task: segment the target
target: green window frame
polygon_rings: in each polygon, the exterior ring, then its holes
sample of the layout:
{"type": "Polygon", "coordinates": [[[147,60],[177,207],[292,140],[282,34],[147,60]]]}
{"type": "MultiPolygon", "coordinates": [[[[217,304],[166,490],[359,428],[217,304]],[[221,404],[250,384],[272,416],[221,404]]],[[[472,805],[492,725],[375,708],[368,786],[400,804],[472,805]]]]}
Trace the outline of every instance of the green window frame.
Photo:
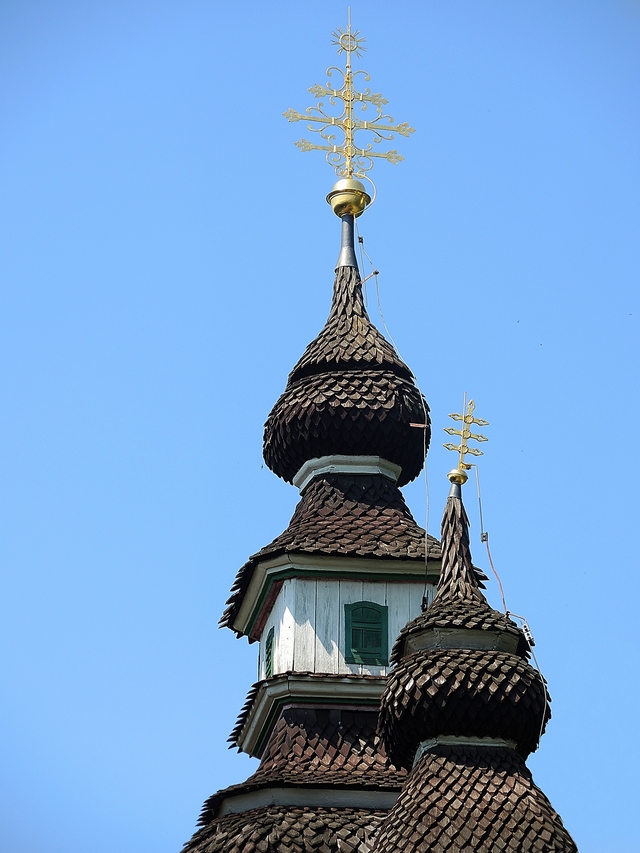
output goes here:
{"type": "Polygon", "coordinates": [[[264,655],[265,665],[265,678],[270,678],[273,676],[274,662],[274,628],[272,627],[269,631],[265,643],[265,651],[264,655]]]}
{"type": "Polygon", "coordinates": [[[345,659],[347,663],[364,664],[383,666],[388,665],[388,610],[386,606],[366,601],[345,604],[345,659]]]}

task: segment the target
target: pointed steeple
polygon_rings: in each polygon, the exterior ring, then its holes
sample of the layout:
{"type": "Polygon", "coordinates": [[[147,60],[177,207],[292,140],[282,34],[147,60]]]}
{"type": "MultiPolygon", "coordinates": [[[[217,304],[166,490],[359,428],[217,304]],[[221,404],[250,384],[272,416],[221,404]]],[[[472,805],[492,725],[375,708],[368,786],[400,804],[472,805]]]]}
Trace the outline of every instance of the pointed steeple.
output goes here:
{"type": "MultiPolygon", "coordinates": [[[[463,420],[462,430],[446,429],[447,433],[461,435],[461,445],[444,445],[460,454],[458,466],[447,474],[451,484],[441,523],[441,569],[434,599],[426,611],[404,626],[395,644],[391,658],[394,663],[399,662],[407,649],[424,640],[425,636],[434,631],[440,638],[442,631],[454,633],[462,629],[498,632],[502,648],[513,650],[522,657],[528,657],[528,645],[522,632],[508,616],[491,608],[482,592],[486,575],[473,565],[470,547],[469,522],[462,498],[462,488],[467,479],[467,471],[471,466],[464,461],[467,454],[482,455],[477,449],[467,446],[470,439],[486,441],[485,437],[471,434],[469,428],[471,423],[487,424],[487,422],[473,417],[474,403],[465,401],[464,415],[451,415],[455,420],[463,420]]],[[[460,634],[460,642],[464,642],[465,634],[460,634]]]]}
{"type": "Polygon", "coordinates": [[[471,850],[500,850],[509,853],[576,853],[576,846],[542,791],[536,787],[523,760],[536,748],[550,714],[547,691],[542,676],[528,662],[528,645],[522,632],[508,616],[492,609],[481,592],[482,578],[471,559],[467,518],[461,495],[463,464],[449,474],[453,484],[444,512],[442,526],[442,570],[434,600],[427,610],[404,627],[393,651],[396,667],[388,680],[382,699],[378,730],[391,761],[411,771],[407,783],[376,838],[373,853],[398,853],[409,848],[424,853],[434,850],[461,853],[471,850]]]}
{"type": "Polygon", "coordinates": [[[413,374],[391,345],[372,323],[364,304],[361,278],[357,267],[341,266],[336,269],[331,308],[325,326],[318,335],[308,346],[288,377],[288,385],[309,376],[352,370],[378,369],[388,371],[401,378],[414,382],[413,374]]]}
{"type": "Polygon", "coordinates": [[[472,605],[482,605],[487,603],[480,590],[485,587],[481,579],[487,579],[472,564],[469,539],[469,522],[462,500],[461,485],[453,482],[441,523],[442,559],[442,568],[433,604],[438,605],[445,602],[459,602],[472,605]]]}

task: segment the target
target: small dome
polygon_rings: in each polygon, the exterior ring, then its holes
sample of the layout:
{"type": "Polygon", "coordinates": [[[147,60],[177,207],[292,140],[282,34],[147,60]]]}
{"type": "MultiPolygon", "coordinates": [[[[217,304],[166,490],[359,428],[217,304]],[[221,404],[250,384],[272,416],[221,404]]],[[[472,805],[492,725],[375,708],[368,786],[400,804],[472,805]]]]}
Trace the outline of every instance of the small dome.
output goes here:
{"type": "Polygon", "coordinates": [[[363,303],[361,279],[355,267],[339,267],[336,274],[332,307],[325,327],[307,349],[289,376],[287,386],[267,419],[264,434],[264,457],[267,464],[277,475],[290,482],[302,465],[310,459],[336,454],[380,456],[400,466],[402,471],[397,484],[404,485],[420,473],[430,438],[428,407],[416,386],[411,372],[389,343],[371,323],[363,303]],[[426,431],[409,424],[424,424],[426,419],[426,431]]]}
{"type": "Polygon", "coordinates": [[[541,675],[527,661],[529,650],[522,632],[508,616],[492,609],[481,592],[483,576],[473,565],[469,544],[468,520],[460,495],[460,485],[454,485],[446,506],[442,523],[442,567],[435,598],[428,609],[405,626],[394,648],[392,658],[396,665],[388,680],[381,703],[379,731],[391,760],[398,766],[410,768],[419,743],[441,737],[493,738],[511,743],[523,758],[537,747],[544,725],[550,716],[547,691],[541,675]]]}
{"type": "Polygon", "coordinates": [[[440,736],[497,738],[515,742],[518,753],[525,757],[536,748],[541,732],[543,713],[546,721],[550,715],[543,684],[537,671],[518,656],[507,652],[472,649],[443,649],[421,650],[404,659],[394,670],[388,679],[381,705],[379,725],[388,754],[396,766],[411,768],[417,747],[423,741],[440,736]]]}

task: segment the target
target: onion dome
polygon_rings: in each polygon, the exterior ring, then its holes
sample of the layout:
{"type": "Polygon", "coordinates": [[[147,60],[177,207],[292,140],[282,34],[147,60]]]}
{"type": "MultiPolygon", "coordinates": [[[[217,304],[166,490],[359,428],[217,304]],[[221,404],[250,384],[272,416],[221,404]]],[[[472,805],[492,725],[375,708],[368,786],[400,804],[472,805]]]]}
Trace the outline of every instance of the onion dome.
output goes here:
{"type": "Polygon", "coordinates": [[[468,521],[461,498],[461,486],[454,481],[442,522],[442,569],[435,598],[427,610],[404,627],[393,651],[396,667],[389,678],[382,699],[378,730],[391,761],[411,771],[407,783],[375,840],[374,853],[398,853],[402,851],[457,853],[471,850],[544,853],[577,853],[577,848],[543,792],[534,783],[524,759],[536,748],[550,714],[546,686],[540,673],[528,663],[528,646],[524,635],[512,620],[491,608],[481,592],[483,576],[473,567],[469,546],[468,521]]]}
{"type": "Polygon", "coordinates": [[[303,465],[311,459],[334,455],[353,456],[376,456],[389,461],[402,468],[397,485],[403,485],[414,479],[421,470],[430,436],[428,406],[415,384],[412,373],[391,345],[371,323],[364,305],[361,279],[353,256],[350,265],[337,266],[332,305],[325,327],[307,349],[288,377],[287,388],[276,403],[265,424],[263,453],[266,464],[279,476],[290,483],[303,465]],[[410,426],[427,422],[426,430],[410,426]]]}

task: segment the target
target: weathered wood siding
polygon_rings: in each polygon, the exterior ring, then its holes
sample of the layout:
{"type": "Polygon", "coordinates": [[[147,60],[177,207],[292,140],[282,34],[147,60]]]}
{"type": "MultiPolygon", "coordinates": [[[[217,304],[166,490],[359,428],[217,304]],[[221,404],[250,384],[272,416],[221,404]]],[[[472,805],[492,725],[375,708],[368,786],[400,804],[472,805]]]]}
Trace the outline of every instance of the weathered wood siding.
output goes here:
{"type": "MultiPolygon", "coordinates": [[[[264,627],[260,643],[259,678],[264,678],[264,644],[270,628],[274,627],[274,674],[288,671],[339,674],[348,673],[381,675],[388,673],[388,667],[352,664],[345,662],[345,618],[344,605],[361,601],[368,601],[387,606],[389,653],[402,627],[420,613],[425,586],[422,582],[398,582],[292,578],[285,580],[264,627]]],[[[427,585],[426,592],[430,602],[434,593],[434,585],[427,585]]]]}

